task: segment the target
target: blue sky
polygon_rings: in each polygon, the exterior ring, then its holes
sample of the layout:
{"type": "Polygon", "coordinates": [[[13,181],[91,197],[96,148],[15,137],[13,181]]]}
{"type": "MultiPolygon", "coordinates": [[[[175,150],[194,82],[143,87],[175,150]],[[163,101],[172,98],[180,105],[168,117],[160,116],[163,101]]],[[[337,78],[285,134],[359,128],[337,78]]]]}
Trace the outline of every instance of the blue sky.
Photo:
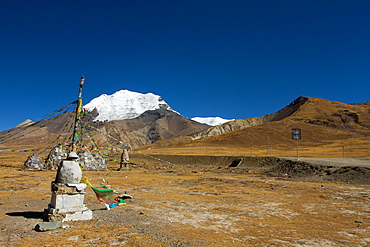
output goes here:
{"type": "Polygon", "coordinates": [[[0,131],[11,128],[27,119],[35,120],[76,100],[80,76],[85,74],[84,103],[104,93],[110,94],[123,89],[144,93],[151,92],[161,96],[175,110],[187,117],[204,116],[218,116],[229,119],[261,116],[281,109],[299,96],[309,96],[347,103],[358,103],[370,100],[370,0],[312,0],[308,1],[284,0],[261,0],[257,1],[241,0],[157,0],[137,0],[133,1],[115,0],[106,1],[96,0],[31,1],[21,0],[2,0],[0,11],[0,74],[1,90],[0,131]]]}

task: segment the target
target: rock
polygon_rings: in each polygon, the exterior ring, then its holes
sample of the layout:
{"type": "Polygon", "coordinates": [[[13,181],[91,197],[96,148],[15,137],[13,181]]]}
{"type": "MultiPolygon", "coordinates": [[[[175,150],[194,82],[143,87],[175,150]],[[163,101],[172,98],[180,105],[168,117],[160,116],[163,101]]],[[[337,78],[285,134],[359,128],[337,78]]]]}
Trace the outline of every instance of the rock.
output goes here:
{"type": "Polygon", "coordinates": [[[77,162],[70,160],[64,160],[61,164],[58,170],[56,177],[56,183],[60,183],[64,184],[71,183],[80,183],[81,178],[82,176],[82,172],[77,162]]]}
{"type": "Polygon", "coordinates": [[[59,221],[52,221],[50,222],[45,222],[39,223],[35,226],[35,230],[41,232],[52,230],[59,228],[61,226],[61,222],[59,221]]]}
{"type": "Polygon", "coordinates": [[[77,242],[79,238],[79,235],[75,235],[77,236],[72,236],[67,239],[67,240],[77,242]]]}

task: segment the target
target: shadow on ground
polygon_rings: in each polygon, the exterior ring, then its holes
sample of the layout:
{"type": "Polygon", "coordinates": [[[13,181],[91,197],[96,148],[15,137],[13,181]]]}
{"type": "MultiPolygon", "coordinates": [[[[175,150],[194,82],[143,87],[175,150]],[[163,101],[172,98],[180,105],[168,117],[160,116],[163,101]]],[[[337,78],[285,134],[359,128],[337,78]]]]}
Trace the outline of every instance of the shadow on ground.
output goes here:
{"type": "Polygon", "coordinates": [[[44,212],[32,211],[28,211],[24,212],[12,212],[6,213],[6,215],[15,217],[19,217],[20,216],[26,218],[39,219],[43,219],[44,212]]]}

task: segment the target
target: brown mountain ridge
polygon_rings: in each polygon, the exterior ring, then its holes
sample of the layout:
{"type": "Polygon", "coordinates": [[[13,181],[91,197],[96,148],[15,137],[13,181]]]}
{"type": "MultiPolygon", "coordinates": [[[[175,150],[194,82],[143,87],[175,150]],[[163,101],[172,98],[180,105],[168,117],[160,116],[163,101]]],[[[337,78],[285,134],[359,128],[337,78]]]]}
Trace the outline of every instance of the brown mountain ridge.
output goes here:
{"type": "Polygon", "coordinates": [[[361,126],[367,129],[370,127],[370,115],[369,111],[370,101],[359,104],[346,104],[317,98],[300,96],[290,104],[277,112],[260,117],[256,117],[243,119],[239,119],[225,123],[221,125],[215,126],[193,135],[194,139],[218,135],[231,131],[254,126],[270,122],[279,121],[285,119],[290,119],[314,124],[323,125],[339,128],[350,128],[355,126],[359,127],[361,126]]]}
{"type": "MultiPolygon", "coordinates": [[[[134,119],[118,120],[107,122],[93,122],[90,116],[84,121],[94,128],[87,128],[88,132],[84,137],[91,137],[100,146],[113,146],[121,148],[122,146],[118,141],[128,144],[133,147],[138,147],[152,143],[158,140],[176,137],[183,135],[190,135],[211,127],[208,125],[199,123],[182,116],[177,113],[163,109],[158,109],[145,112],[134,119]]],[[[64,143],[72,135],[74,116],[70,113],[66,113],[58,116],[29,125],[16,127],[12,129],[1,132],[0,147],[12,146],[16,146],[20,144],[25,148],[41,148],[59,143],[64,143]]]]}
{"type": "MultiPolygon", "coordinates": [[[[311,156],[339,156],[344,154],[359,157],[367,157],[369,148],[370,122],[370,101],[357,104],[348,104],[310,97],[299,97],[291,103],[277,112],[258,117],[234,120],[221,125],[211,127],[191,120],[173,112],[162,109],[146,112],[134,119],[122,120],[96,124],[96,131],[91,131],[90,136],[101,146],[111,146],[120,147],[119,141],[129,144],[133,147],[151,153],[201,154],[266,155],[294,156],[295,141],[291,139],[291,128],[301,128],[303,138],[299,141],[301,154],[311,156]]],[[[73,126],[73,117],[69,112],[54,118],[36,123],[25,131],[18,133],[19,127],[1,132],[1,136],[11,137],[1,141],[0,148],[18,147],[23,148],[41,148],[52,145],[56,141],[60,142],[70,136],[73,126]]]]}
{"type": "Polygon", "coordinates": [[[170,152],[186,154],[233,155],[265,155],[292,156],[296,155],[296,141],[291,138],[291,129],[297,128],[301,129],[303,138],[299,141],[299,151],[302,155],[311,156],[339,156],[350,155],[354,157],[368,157],[370,144],[369,140],[370,130],[370,102],[355,104],[348,104],[310,97],[299,97],[290,104],[277,112],[260,117],[234,120],[221,125],[212,127],[200,132],[185,140],[164,140],[140,149],[153,154],[162,154],[161,148],[166,147],[166,153],[170,152]]]}
{"type": "MultiPolygon", "coordinates": [[[[139,116],[133,119],[111,121],[102,126],[103,131],[119,140],[129,140],[127,142],[134,147],[138,147],[164,139],[174,138],[180,136],[189,136],[195,133],[203,130],[209,128],[209,125],[203,124],[184,117],[175,112],[164,109],[159,109],[145,112],[139,116]]],[[[106,141],[110,141],[108,137],[106,141]]]]}

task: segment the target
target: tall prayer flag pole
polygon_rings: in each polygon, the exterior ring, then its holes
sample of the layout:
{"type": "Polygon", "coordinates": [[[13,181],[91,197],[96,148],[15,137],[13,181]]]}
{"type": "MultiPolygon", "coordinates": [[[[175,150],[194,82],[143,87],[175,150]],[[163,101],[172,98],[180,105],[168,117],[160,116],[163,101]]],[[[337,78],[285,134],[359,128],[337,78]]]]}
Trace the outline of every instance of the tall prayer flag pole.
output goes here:
{"type": "Polygon", "coordinates": [[[72,143],[72,151],[75,151],[76,147],[75,146],[76,143],[79,138],[78,132],[78,128],[80,127],[81,120],[82,102],[82,89],[84,84],[84,80],[85,80],[84,76],[81,76],[81,79],[79,87],[78,100],[76,104],[75,124],[74,129],[72,143]]]}

